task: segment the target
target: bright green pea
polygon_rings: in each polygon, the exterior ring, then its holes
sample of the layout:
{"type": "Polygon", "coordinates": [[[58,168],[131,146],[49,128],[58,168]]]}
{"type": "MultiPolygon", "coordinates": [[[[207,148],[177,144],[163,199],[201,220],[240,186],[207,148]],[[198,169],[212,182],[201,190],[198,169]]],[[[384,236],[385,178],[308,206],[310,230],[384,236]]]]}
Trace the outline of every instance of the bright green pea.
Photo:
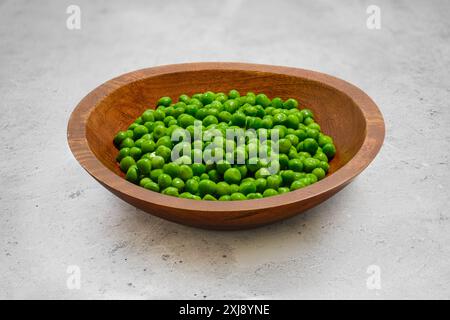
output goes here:
{"type": "Polygon", "coordinates": [[[179,192],[177,188],[173,187],[169,187],[165,188],[162,192],[162,194],[172,196],[178,197],[179,196],[179,192]]]}
{"type": "Polygon", "coordinates": [[[215,94],[209,90],[201,95],[201,102],[205,105],[209,104],[214,101],[215,97],[215,94]]]}
{"type": "Polygon", "coordinates": [[[164,158],[164,161],[167,162],[170,160],[171,154],[171,149],[163,145],[161,145],[156,149],[155,154],[164,158]]]}
{"type": "Polygon", "coordinates": [[[122,171],[123,172],[127,172],[130,167],[136,164],[134,158],[130,156],[126,156],[121,160],[120,164],[120,168],[122,171]]]}
{"type": "Polygon", "coordinates": [[[236,168],[230,168],[226,170],[224,174],[224,179],[227,183],[231,184],[235,184],[239,183],[242,177],[241,172],[236,168]]]}
{"type": "Polygon", "coordinates": [[[143,136],[143,135],[148,133],[148,128],[146,126],[142,125],[139,125],[135,127],[133,131],[134,133],[134,138],[137,139],[138,139],[143,136]]]}
{"type": "Polygon", "coordinates": [[[121,142],[128,137],[128,135],[126,131],[120,131],[119,134],[118,132],[114,138],[114,143],[116,146],[120,146],[121,142]]]}
{"type": "Polygon", "coordinates": [[[144,185],[144,188],[148,189],[152,191],[159,192],[160,190],[160,189],[158,184],[152,181],[149,182],[144,185]]]}
{"type": "Polygon", "coordinates": [[[151,160],[143,158],[145,159],[142,159],[138,160],[136,164],[138,169],[139,169],[139,172],[144,175],[149,175],[151,171],[151,160]]]}
{"type": "Polygon", "coordinates": [[[161,169],[153,169],[150,173],[150,179],[151,177],[152,181],[157,182],[160,175],[163,174],[163,170],[161,169]]]}
{"type": "Polygon", "coordinates": [[[165,173],[163,173],[159,175],[158,180],[158,184],[161,189],[164,189],[170,186],[171,186],[172,180],[171,176],[165,173]]]}
{"type": "Polygon", "coordinates": [[[125,148],[120,149],[120,150],[116,158],[116,159],[120,164],[120,162],[124,157],[129,156],[130,152],[130,148],[125,147],[125,148]]]}
{"type": "Polygon", "coordinates": [[[310,180],[311,184],[312,184],[318,181],[318,179],[316,175],[312,173],[308,173],[307,175],[306,173],[306,178],[310,180]]]}
{"type": "Polygon", "coordinates": [[[250,193],[255,193],[256,191],[256,185],[255,183],[250,181],[245,181],[247,182],[242,182],[239,187],[239,192],[245,195],[249,194],[250,193]]]}
{"type": "Polygon", "coordinates": [[[282,153],[288,153],[292,145],[292,144],[289,139],[283,138],[278,141],[279,145],[279,152],[282,153]]]}
{"type": "Polygon", "coordinates": [[[277,191],[278,193],[279,194],[283,194],[288,192],[291,190],[287,187],[280,187],[280,189],[279,187],[277,191]]]}
{"type": "Polygon", "coordinates": [[[292,170],[285,170],[279,175],[281,175],[283,182],[284,185],[289,185],[295,180],[294,171],[292,170]]]}
{"type": "Polygon", "coordinates": [[[299,123],[300,123],[298,117],[294,115],[288,115],[285,122],[287,127],[293,129],[298,129],[299,123]]]}
{"type": "Polygon", "coordinates": [[[185,186],[185,184],[183,180],[177,177],[176,177],[172,180],[172,184],[171,185],[176,188],[177,188],[179,192],[182,191],[185,186]]]}
{"type": "Polygon", "coordinates": [[[301,113],[304,119],[305,118],[310,117],[310,118],[314,118],[314,116],[313,112],[309,109],[303,109],[302,108],[301,113]]]}
{"type": "Polygon", "coordinates": [[[304,182],[306,181],[301,180],[297,180],[293,182],[292,183],[290,187],[291,192],[292,191],[306,187],[308,184],[304,182]]]}
{"type": "Polygon", "coordinates": [[[236,192],[230,195],[232,196],[229,198],[233,201],[245,200],[247,199],[245,195],[241,193],[237,192],[236,192]]]}
{"type": "Polygon", "coordinates": [[[126,174],[126,180],[127,180],[131,182],[136,183],[138,180],[139,175],[138,168],[134,165],[133,165],[129,167],[126,174]]]}
{"type": "Polygon", "coordinates": [[[190,179],[186,181],[185,186],[186,191],[191,192],[189,193],[196,194],[198,192],[198,188],[199,182],[193,179],[190,179]]]}
{"type": "Polygon", "coordinates": [[[128,137],[126,138],[122,141],[120,145],[120,149],[125,148],[132,148],[134,145],[134,140],[131,138],[128,137]]]}
{"type": "Polygon", "coordinates": [[[220,175],[216,169],[212,169],[208,171],[208,175],[210,180],[215,182],[216,183],[220,181],[220,175]]]}
{"type": "Polygon", "coordinates": [[[317,180],[320,180],[324,178],[326,174],[325,170],[323,168],[319,167],[318,167],[314,169],[313,169],[312,173],[319,179],[317,180]]]}
{"type": "Polygon", "coordinates": [[[222,181],[222,182],[217,183],[216,188],[216,192],[218,196],[228,195],[231,193],[230,186],[227,182],[222,181]]]}
{"type": "Polygon", "coordinates": [[[233,114],[231,119],[231,123],[236,126],[242,127],[245,125],[246,121],[246,117],[244,113],[240,112],[237,112],[233,114]]]}
{"type": "Polygon", "coordinates": [[[312,172],[314,169],[320,165],[320,161],[317,159],[313,158],[309,157],[311,158],[306,158],[303,162],[304,167],[304,171],[308,173],[312,172]]]}
{"type": "Polygon", "coordinates": [[[152,181],[149,177],[145,177],[143,178],[139,181],[139,185],[142,187],[146,186],[144,185],[150,182],[152,182],[152,181]]]}
{"type": "Polygon", "coordinates": [[[193,199],[193,195],[191,193],[187,192],[184,192],[180,194],[179,197],[179,198],[192,199],[193,199]]]}
{"type": "Polygon", "coordinates": [[[172,103],[172,99],[169,97],[162,97],[158,100],[157,105],[158,106],[164,106],[168,107],[172,103]]]}
{"type": "Polygon", "coordinates": [[[296,158],[289,160],[288,166],[290,170],[294,171],[295,172],[301,172],[303,169],[303,161],[299,159],[294,159],[296,158]]]}
{"type": "Polygon", "coordinates": [[[199,186],[198,190],[201,196],[203,196],[207,194],[211,194],[211,195],[216,193],[216,183],[208,179],[209,180],[204,179],[206,180],[202,180],[199,182],[199,186]]]}
{"type": "Polygon", "coordinates": [[[233,89],[229,91],[228,96],[231,99],[235,99],[240,97],[240,93],[237,90],[233,89]]]}
{"type": "Polygon", "coordinates": [[[326,172],[330,171],[329,170],[329,165],[328,163],[324,161],[320,161],[319,167],[323,169],[326,172]]]}
{"type": "Polygon", "coordinates": [[[268,176],[266,180],[267,180],[267,188],[271,189],[275,189],[275,190],[279,188],[280,187],[282,183],[282,179],[280,175],[270,175],[272,176],[268,176]]]}
{"type": "Polygon", "coordinates": [[[332,159],[336,153],[336,149],[334,145],[335,144],[327,143],[322,147],[323,152],[325,153],[328,158],[328,159],[332,159]]]}
{"type": "Polygon", "coordinates": [[[263,193],[263,197],[269,197],[273,196],[278,195],[278,192],[274,189],[268,188],[270,189],[266,189],[263,193]]]}
{"type": "Polygon", "coordinates": [[[178,176],[180,171],[180,166],[177,164],[173,162],[168,163],[164,164],[163,168],[163,172],[166,174],[170,175],[172,179],[178,176]]]}
{"type": "Polygon", "coordinates": [[[297,100],[293,99],[294,98],[290,98],[288,99],[284,102],[283,107],[286,109],[294,109],[298,108],[298,104],[297,100]]]}

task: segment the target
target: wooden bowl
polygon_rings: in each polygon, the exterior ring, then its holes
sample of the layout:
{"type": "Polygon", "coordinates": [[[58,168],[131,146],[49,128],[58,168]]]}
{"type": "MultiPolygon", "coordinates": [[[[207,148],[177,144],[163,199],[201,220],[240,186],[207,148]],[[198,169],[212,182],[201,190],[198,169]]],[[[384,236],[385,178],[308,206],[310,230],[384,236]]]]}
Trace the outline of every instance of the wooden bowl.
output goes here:
{"type": "Polygon", "coordinates": [[[88,94],[77,106],[70,117],[67,134],[69,145],[75,157],[84,169],[105,187],[123,200],[145,211],[165,219],[187,225],[212,229],[241,229],[259,226],[291,217],[324,201],[339,191],[367,167],[377,154],[383,142],[385,131],[383,118],[375,103],[361,90],[349,83],[326,74],[294,68],[240,63],[190,63],[155,67],[124,74],[101,85],[88,94]],[[184,93],[189,95],[204,91],[227,92],[233,88],[245,92],[250,91],[266,93],[269,97],[296,98],[301,106],[312,109],[323,132],[333,137],[338,151],[330,164],[330,172],[326,178],[308,187],[281,195],[263,199],[225,202],[217,201],[197,201],[167,196],[144,189],[125,180],[115,160],[117,152],[112,142],[115,134],[120,130],[124,130],[147,108],[154,107],[159,97],[168,96],[175,98],[184,93]]]}

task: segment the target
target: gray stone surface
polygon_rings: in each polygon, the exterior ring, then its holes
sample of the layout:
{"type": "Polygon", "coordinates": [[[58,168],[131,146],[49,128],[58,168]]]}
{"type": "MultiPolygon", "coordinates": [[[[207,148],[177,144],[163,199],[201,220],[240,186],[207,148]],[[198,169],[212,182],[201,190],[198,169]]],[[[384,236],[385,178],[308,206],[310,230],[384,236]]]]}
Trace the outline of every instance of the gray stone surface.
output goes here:
{"type": "Polygon", "coordinates": [[[0,298],[199,298],[364,298],[450,298],[449,166],[450,30],[449,1],[290,1],[78,1],[0,1],[0,125],[2,138],[0,162],[0,298]],[[190,61],[239,61],[293,66],[326,72],[356,84],[375,100],[384,114],[387,127],[386,141],[377,159],[349,186],[335,197],[304,214],[284,222],[254,230],[239,232],[212,232],[176,225],[146,214],[116,198],[85,173],[72,156],[66,142],[66,125],[71,111],[80,99],[97,85],[119,74],[144,67],[190,61]],[[81,30],[67,30],[66,9],[69,4],[79,4],[82,15],[81,30]],[[366,9],[371,3],[381,7],[381,30],[368,30],[366,9]],[[369,290],[366,284],[369,265],[379,266],[381,273],[381,290],[369,290]],[[69,290],[66,284],[69,265],[79,266],[81,273],[81,289],[69,290]]]}

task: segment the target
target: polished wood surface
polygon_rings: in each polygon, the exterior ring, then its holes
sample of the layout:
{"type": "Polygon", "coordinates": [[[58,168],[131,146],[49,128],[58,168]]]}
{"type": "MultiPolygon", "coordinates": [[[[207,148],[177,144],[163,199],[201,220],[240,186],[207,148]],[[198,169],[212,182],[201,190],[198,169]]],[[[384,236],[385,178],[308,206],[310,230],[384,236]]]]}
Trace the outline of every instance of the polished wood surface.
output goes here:
{"type": "Polygon", "coordinates": [[[296,68],[238,63],[189,63],[144,69],[125,74],[109,81],[96,88],[79,103],[70,117],[67,134],[69,145],[76,159],[96,180],[123,200],[145,211],[168,220],[197,227],[228,230],[250,228],[270,223],[293,216],[322,202],[340,190],[369,165],[380,149],[384,139],[385,130],[383,118],[375,103],[361,90],[345,81],[325,74],[296,68]],[[256,93],[264,92],[271,98],[278,96],[284,99],[291,97],[298,99],[300,106],[309,108],[314,112],[323,132],[333,137],[337,150],[336,156],[330,163],[330,172],[326,178],[308,187],[281,195],[263,199],[227,202],[215,201],[197,201],[167,196],[144,189],[125,180],[115,160],[117,152],[112,142],[114,135],[120,130],[124,130],[146,109],[155,107],[157,99],[164,95],[175,99],[184,92],[189,95],[205,91],[226,92],[234,88],[242,92],[252,91],[256,93]]]}

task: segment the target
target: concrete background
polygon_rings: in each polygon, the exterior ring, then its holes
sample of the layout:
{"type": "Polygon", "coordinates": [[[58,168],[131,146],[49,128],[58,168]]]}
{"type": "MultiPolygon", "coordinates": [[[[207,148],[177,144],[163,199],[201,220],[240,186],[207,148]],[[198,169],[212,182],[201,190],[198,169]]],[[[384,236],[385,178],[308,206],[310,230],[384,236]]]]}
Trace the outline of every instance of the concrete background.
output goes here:
{"type": "Polygon", "coordinates": [[[277,1],[74,1],[0,1],[0,125],[2,137],[0,163],[0,298],[96,298],[192,298],[196,299],[225,298],[361,298],[365,299],[416,298],[450,298],[450,246],[449,177],[450,26],[448,1],[277,1]],[[352,82],[368,93],[382,109],[387,125],[386,141],[378,157],[352,184],[332,199],[302,215],[287,221],[255,230],[229,233],[199,230],[174,224],[143,213],[107,192],[82,169],[69,151],[66,140],[66,125],[71,111],[81,98],[97,85],[127,71],[157,65],[192,61],[239,61],[293,66],[326,72],[352,82]],[[381,7],[381,30],[368,30],[366,9],[371,3],[381,7]],[[66,9],[72,3],[81,7],[81,30],[68,30],[66,9]],[[70,265],[79,266],[81,274],[81,288],[72,290],[66,286],[70,265]],[[371,289],[366,285],[371,265],[378,266],[381,273],[381,289],[371,289]]]}

